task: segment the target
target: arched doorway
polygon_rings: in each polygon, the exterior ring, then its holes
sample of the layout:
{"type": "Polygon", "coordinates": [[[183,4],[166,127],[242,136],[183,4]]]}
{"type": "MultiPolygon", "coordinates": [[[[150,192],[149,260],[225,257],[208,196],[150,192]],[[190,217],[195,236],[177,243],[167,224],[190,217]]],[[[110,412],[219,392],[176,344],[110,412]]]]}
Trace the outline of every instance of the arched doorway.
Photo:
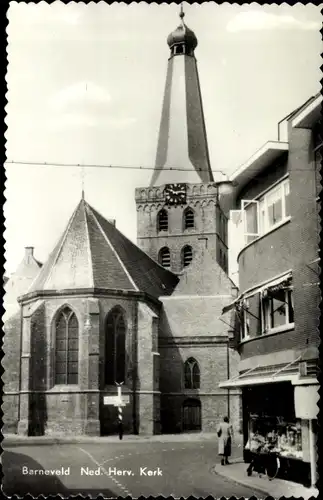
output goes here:
{"type": "Polygon", "coordinates": [[[182,427],[184,432],[195,431],[199,431],[202,429],[201,408],[201,404],[200,400],[194,398],[190,398],[185,400],[182,407],[182,427]]]}

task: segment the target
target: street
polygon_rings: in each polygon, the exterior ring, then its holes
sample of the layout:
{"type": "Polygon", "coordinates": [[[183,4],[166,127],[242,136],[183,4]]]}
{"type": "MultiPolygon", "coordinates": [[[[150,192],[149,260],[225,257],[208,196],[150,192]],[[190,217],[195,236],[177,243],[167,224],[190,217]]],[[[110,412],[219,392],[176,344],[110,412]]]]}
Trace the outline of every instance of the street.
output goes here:
{"type": "Polygon", "coordinates": [[[204,497],[211,495],[215,497],[232,496],[249,498],[258,492],[215,474],[212,469],[218,459],[214,442],[140,442],[124,442],[118,443],[90,443],[28,446],[24,445],[5,449],[3,455],[3,492],[9,496],[14,494],[23,495],[30,493],[35,496],[41,494],[60,494],[64,497],[75,494],[91,495],[95,497],[100,493],[107,497],[129,496],[136,498],[142,495],[185,497],[192,495],[196,497],[204,497]]]}

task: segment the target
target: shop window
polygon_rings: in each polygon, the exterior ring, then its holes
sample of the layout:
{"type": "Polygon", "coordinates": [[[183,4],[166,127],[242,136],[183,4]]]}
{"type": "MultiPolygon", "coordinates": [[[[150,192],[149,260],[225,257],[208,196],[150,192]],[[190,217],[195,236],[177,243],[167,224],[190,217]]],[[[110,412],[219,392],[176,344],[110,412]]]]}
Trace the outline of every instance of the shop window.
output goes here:
{"type": "Polygon", "coordinates": [[[105,361],[105,384],[115,384],[115,382],[121,383],[125,381],[126,365],[126,324],[123,312],[120,307],[115,307],[108,315],[106,324],[105,361]]]}
{"type": "Polygon", "coordinates": [[[282,328],[290,325],[294,323],[293,293],[291,289],[282,288],[277,287],[274,289],[268,289],[265,294],[262,300],[263,330],[264,333],[277,328],[282,328]]]}
{"type": "Polygon", "coordinates": [[[301,421],[298,419],[293,419],[293,421],[286,421],[284,417],[265,417],[258,415],[250,415],[249,421],[248,440],[245,449],[255,453],[270,453],[274,452],[283,457],[302,459],[303,455],[302,448],[302,436],[301,421]]]}
{"type": "Polygon", "coordinates": [[[191,208],[188,207],[184,212],[184,229],[188,229],[193,228],[195,227],[194,212],[191,208]]]}
{"type": "Polygon", "coordinates": [[[79,328],[77,319],[75,314],[69,307],[65,307],[58,316],[55,323],[55,384],[61,385],[71,384],[73,385],[78,383],[78,367],[79,345],[79,328]]]}
{"type": "Polygon", "coordinates": [[[171,263],[170,258],[170,251],[167,247],[163,247],[160,251],[158,256],[158,260],[161,265],[166,268],[170,268],[171,263]]]}
{"type": "Polygon", "coordinates": [[[168,214],[166,210],[164,209],[163,209],[159,211],[157,215],[157,228],[158,232],[164,231],[168,231],[168,214]]]}
{"type": "Polygon", "coordinates": [[[184,367],[184,383],[185,389],[199,389],[200,387],[200,371],[199,366],[197,362],[194,358],[190,358],[185,362],[184,367]]]}
{"type": "Polygon", "coordinates": [[[182,266],[183,268],[188,266],[191,262],[193,258],[193,252],[192,247],[191,247],[187,245],[182,250],[182,266]]]}

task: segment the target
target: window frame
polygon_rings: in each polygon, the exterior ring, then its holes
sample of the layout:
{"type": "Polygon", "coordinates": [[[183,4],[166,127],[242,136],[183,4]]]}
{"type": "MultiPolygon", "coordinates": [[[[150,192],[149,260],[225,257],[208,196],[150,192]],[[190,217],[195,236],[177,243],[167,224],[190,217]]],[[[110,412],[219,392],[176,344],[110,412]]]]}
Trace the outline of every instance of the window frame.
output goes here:
{"type": "Polygon", "coordinates": [[[79,321],[75,312],[69,305],[64,305],[57,313],[54,320],[54,358],[53,369],[54,367],[53,380],[54,386],[60,386],[64,387],[69,386],[77,386],[79,383],[79,372],[80,350],[80,341],[79,336],[80,334],[79,321]],[[58,338],[58,325],[63,317],[64,323],[64,336],[58,338]],[[76,335],[70,336],[70,326],[72,320],[75,320],[76,325],[76,335]],[[70,340],[77,342],[77,348],[69,349],[70,340]],[[58,372],[58,364],[64,365],[64,372],[58,372]],[[65,346],[65,349],[58,349],[59,342],[64,342],[65,346]],[[70,360],[70,353],[76,353],[76,360],[70,360]],[[64,360],[59,362],[58,359],[59,358],[58,353],[63,353],[64,360]],[[76,371],[70,371],[72,365],[76,365],[76,371]],[[70,380],[76,376],[76,382],[70,380]],[[62,377],[66,381],[61,381],[62,377]]]}
{"type": "MultiPolygon", "coordinates": [[[[286,214],[286,197],[290,195],[290,184],[289,177],[285,177],[276,183],[267,190],[254,199],[241,199],[241,206],[240,210],[241,214],[236,224],[237,226],[241,223],[243,224],[244,246],[246,246],[261,237],[271,232],[286,222],[291,219],[291,214],[286,214]],[[280,220],[273,224],[269,224],[269,209],[268,200],[271,195],[276,191],[274,190],[280,190],[281,195],[279,199],[282,205],[282,216],[280,220]],[[256,232],[249,232],[247,227],[248,223],[247,216],[247,211],[253,204],[256,206],[256,232]],[[286,194],[286,188],[288,185],[288,191],[286,194]],[[264,218],[262,215],[264,212],[264,218]]],[[[239,212],[239,210],[234,210],[230,212],[239,212]]]]}
{"type": "Polygon", "coordinates": [[[191,357],[190,357],[185,361],[184,366],[184,389],[191,390],[199,390],[201,386],[201,374],[200,367],[198,362],[195,358],[191,357]],[[189,379],[189,383],[187,384],[187,372],[188,370],[189,379]],[[194,368],[198,369],[197,370],[197,374],[194,375],[194,368]]]}
{"type": "Polygon", "coordinates": [[[284,331],[293,327],[295,323],[294,316],[295,312],[294,309],[293,290],[292,286],[283,289],[285,297],[285,301],[283,302],[285,311],[285,317],[286,319],[285,323],[277,326],[273,326],[273,319],[272,315],[278,308],[273,311],[274,297],[266,296],[262,296],[261,301],[261,335],[264,335],[280,331],[284,331]],[[290,306],[293,312],[291,319],[290,314],[290,306]]]}
{"type": "Polygon", "coordinates": [[[123,382],[126,382],[128,368],[127,363],[127,331],[128,331],[125,311],[120,306],[116,306],[111,309],[106,317],[105,326],[104,362],[106,366],[107,364],[112,362],[112,372],[108,372],[106,368],[104,371],[104,382],[105,386],[114,385],[120,368],[118,361],[121,357],[117,354],[122,350],[124,355],[123,366],[122,370],[124,379],[123,382]],[[112,347],[112,351],[108,356],[108,347],[112,347]],[[122,349],[120,349],[120,337],[122,341],[122,349]],[[112,341],[110,344],[108,341],[108,336],[112,341]]]}

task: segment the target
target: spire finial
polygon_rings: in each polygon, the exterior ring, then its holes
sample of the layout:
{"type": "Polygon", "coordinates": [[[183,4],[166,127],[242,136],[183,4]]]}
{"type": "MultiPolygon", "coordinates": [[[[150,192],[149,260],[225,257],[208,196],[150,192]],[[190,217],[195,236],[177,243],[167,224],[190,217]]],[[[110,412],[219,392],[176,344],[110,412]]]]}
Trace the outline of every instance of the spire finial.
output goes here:
{"type": "Polygon", "coordinates": [[[184,19],[185,14],[183,8],[183,2],[181,2],[180,7],[180,11],[179,16],[181,19],[182,23],[184,23],[183,19],[184,19]]]}
{"type": "Polygon", "coordinates": [[[84,182],[84,167],[83,165],[81,171],[82,187],[82,200],[86,199],[85,198],[84,182]]]}

